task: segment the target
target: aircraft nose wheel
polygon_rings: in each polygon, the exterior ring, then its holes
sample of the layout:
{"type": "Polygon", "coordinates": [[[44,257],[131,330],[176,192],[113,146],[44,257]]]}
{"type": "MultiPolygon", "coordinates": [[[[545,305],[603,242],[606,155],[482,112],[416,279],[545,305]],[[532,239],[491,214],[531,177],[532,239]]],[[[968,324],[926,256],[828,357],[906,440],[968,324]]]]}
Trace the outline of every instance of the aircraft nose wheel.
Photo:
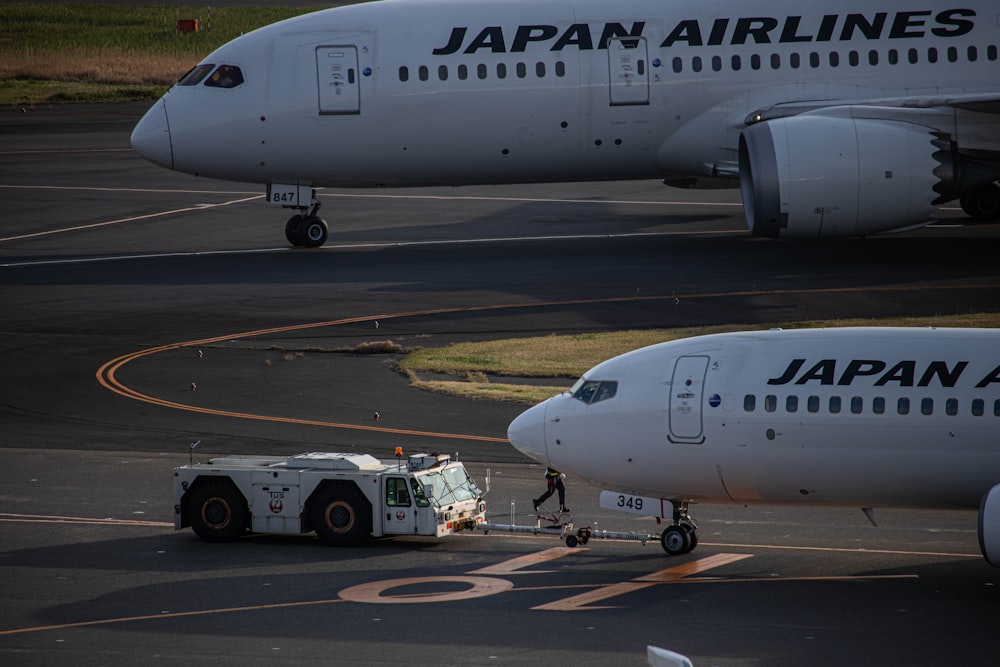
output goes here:
{"type": "Polygon", "coordinates": [[[286,239],[294,246],[301,246],[313,248],[323,246],[328,238],[328,227],[326,222],[320,217],[313,215],[304,216],[300,214],[292,216],[287,222],[285,229],[286,239]]]}
{"type": "Polygon", "coordinates": [[[690,552],[697,546],[698,542],[695,526],[685,523],[670,526],[664,530],[661,536],[661,544],[665,552],[671,556],[682,555],[690,552]]]}

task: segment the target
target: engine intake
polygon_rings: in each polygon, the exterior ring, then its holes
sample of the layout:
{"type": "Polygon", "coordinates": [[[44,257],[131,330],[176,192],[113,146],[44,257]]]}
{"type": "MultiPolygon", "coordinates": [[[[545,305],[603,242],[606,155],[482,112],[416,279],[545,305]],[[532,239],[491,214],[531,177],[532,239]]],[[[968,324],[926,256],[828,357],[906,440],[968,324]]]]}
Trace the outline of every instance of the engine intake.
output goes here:
{"type": "Polygon", "coordinates": [[[841,107],[754,124],[742,131],[739,144],[740,185],[748,228],[755,234],[775,238],[806,238],[858,236],[905,229],[929,223],[934,200],[938,198],[944,157],[933,129],[905,121],[854,117],[851,107],[841,107]]]}

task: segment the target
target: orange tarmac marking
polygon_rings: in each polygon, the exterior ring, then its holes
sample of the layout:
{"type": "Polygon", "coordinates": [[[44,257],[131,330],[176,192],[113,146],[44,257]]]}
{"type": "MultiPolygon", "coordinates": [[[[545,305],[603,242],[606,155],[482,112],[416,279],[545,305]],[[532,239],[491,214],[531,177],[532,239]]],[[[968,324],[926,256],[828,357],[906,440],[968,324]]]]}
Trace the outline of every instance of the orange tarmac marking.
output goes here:
{"type": "MultiPolygon", "coordinates": [[[[116,373],[125,365],[138,359],[169,350],[288,332],[331,327],[346,324],[438,315],[608,303],[643,302],[674,300],[674,295],[653,295],[569,300],[446,308],[363,316],[270,328],[163,345],[121,356],[102,365],[96,373],[97,381],[107,389],[124,397],[171,409],[236,418],[343,429],[381,432],[414,436],[507,443],[507,438],[400,429],[387,427],[289,418],[212,409],[166,400],[144,394],[129,387],[116,378],[116,373]]],[[[993,288],[989,285],[957,285],[935,286],[918,285],[912,286],[804,289],[754,290],[684,294],[676,296],[681,300],[783,295],[864,293],[993,288]]]]}
{"type": "Polygon", "coordinates": [[[632,581],[604,586],[595,590],[534,607],[533,610],[566,611],[595,610],[613,608],[617,606],[596,606],[592,604],[664,583],[677,582],[685,577],[753,557],[748,554],[719,554],[676,566],[637,578],[632,581]]]}
{"type": "Polygon", "coordinates": [[[526,574],[547,573],[551,570],[534,570],[527,572],[516,572],[525,567],[546,562],[569,555],[575,552],[582,552],[588,550],[584,548],[554,547],[543,551],[511,559],[495,565],[489,566],[468,572],[468,574],[490,575],[495,574],[509,574],[513,573],[526,574]]]}
{"type": "Polygon", "coordinates": [[[515,584],[504,579],[473,576],[432,576],[428,577],[404,578],[376,581],[347,588],[339,592],[341,598],[348,601],[378,604],[405,604],[464,600],[492,595],[512,589],[515,584]],[[395,596],[390,595],[382,596],[384,591],[403,586],[439,582],[455,582],[469,584],[470,588],[459,591],[447,591],[395,596]]]}

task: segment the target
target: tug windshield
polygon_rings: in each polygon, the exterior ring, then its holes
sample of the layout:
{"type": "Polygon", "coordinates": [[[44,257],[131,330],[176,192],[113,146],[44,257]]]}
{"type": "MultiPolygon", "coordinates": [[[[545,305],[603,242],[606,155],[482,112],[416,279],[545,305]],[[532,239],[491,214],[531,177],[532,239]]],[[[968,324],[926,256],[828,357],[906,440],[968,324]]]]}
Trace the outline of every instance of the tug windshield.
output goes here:
{"type": "Polygon", "coordinates": [[[442,469],[429,472],[420,476],[419,480],[426,494],[435,506],[442,507],[457,502],[476,499],[482,494],[473,480],[469,477],[464,467],[460,466],[450,466],[442,469]]]}

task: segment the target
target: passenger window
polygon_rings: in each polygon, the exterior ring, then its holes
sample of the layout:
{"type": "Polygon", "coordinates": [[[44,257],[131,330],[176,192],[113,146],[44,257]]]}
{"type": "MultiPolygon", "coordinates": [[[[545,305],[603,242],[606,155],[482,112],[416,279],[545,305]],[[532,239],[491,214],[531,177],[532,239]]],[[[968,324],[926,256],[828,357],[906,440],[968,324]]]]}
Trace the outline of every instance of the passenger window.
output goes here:
{"type": "Polygon", "coordinates": [[[753,412],[755,409],[756,399],[755,395],[751,394],[746,394],[744,398],[744,411],[749,412],[753,412]]]}
{"type": "Polygon", "coordinates": [[[444,81],[448,80],[448,69],[446,65],[440,65],[438,68],[438,74],[439,80],[444,81]]]}
{"type": "Polygon", "coordinates": [[[196,85],[202,81],[212,70],[216,66],[213,64],[202,64],[194,67],[181,77],[177,83],[180,86],[191,86],[196,85]]]}
{"type": "Polygon", "coordinates": [[[975,62],[978,58],[978,53],[977,49],[974,45],[970,45],[967,49],[967,59],[971,62],[975,62]]]}
{"type": "Polygon", "coordinates": [[[948,47],[947,52],[947,57],[948,61],[953,63],[958,61],[958,52],[956,47],[948,47]]]}
{"type": "Polygon", "coordinates": [[[933,399],[929,398],[924,398],[921,402],[921,414],[926,415],[931,415],[933,412],[933,399]]]}
{"type": "Polygon", "coordinates": [[[682,58],[678,57],[674,57],[672,60],[672,67],[674,73],[681,73],[683,68],[682,62],[683,64],[682,58]]]}
{"type": "Polygon", "coordinates": [[[468,67],[464,64],[460,64],[457,68],[457,75],[459,79],[465,81],[468,77],[468,67]]]}
{"type": "Polygon", "coordinates": [[[835,51],[829,53],[829,63],[831,67],[839,67],[839,53],[835,51]]]}
{"type": "Polygon", "coordinates": [[[851,398],[850,410],[852,414],[858,414],[862,413],[863,409],[863,398],[856,396],[851,398]]]}
{"type": "Polygon", "coordinates": [[[488,67],[484,64],[479,64],[477,67],[477,75],[479,79],[486,79],[488,74],[488,67]]]}
{"type": "Polygon", "coordinates": [[[507,75],[507,67],[505,63],[497,63],[497,77],[500,79],[505,79],[507,75]]]}
{"type": "Polygon", "coordinates": [[[950,416],[954,416],[958,414],[958,400],[954,398],[950,398],[946,400],[946,414],[950,416]]]}
{"type": "Polygon", "coordinates": [[[985,412],[985,405],[983,399],[973,399],[971,406],[971,411],[974,416],[983,416],[985,412]]]}
{"type": "Polygon", "coordinates": [[[526,77],[526,65],[522,62],[517,63],[515,68],[517,77],[522,79],[526,77]]]}
{"type": "Polygon", "coordinates": [[[694,56],[692,59],[692,70],[697,73],[702,71],[702,60],[700,56],[694,56]]]}
{"type": "Polygon", "coordinates": [[[721,71],[722,67],[722,61],[720,56],[712,56],[712,70],[716,72],[721,71]]]}
{"type": "Polygon", "coordinates": [[[565,67],[565,63],[561,61],[557,61],[555,64],[555,73],[557,77],[564,77],[566,72],[565,67]]]}
{"type": "Polygon", "coordinates": [[[771,68],[775,70],[780,69],[780,55],[776,53],[770,56],[770,64],[771,68]]]}
{"type": "Polygon", "coordinates": [[[898,51],[895,49],[890,49],[888,52],[888,60],[889,64],[894,65],[898,64],[899,59],[898,56],[898,51]]]}
{"type": "Polygon", "coordinates": [[[819,411],[820,401],[818,396],[813,395],[808,397],[807,402],[807,408],[808,412],[812,413],[816,413],[819,411]]]}
{"type": "Polygon", "coordinates": [[[883,414],[885,410],[885,401],[884,397],[875,397],[872,402],[872,409],[875,414],[883,414]]]}
{"type": "Polygon", "coordinates": [[[797,412],[798,406],[798,397],[795,395],[790,395],[786,397],[786,412],[793,413],[797,412]]]}
{"type": "Polygon", "coordinates": [[[407,482],[405,478],[399,478],[391,477],[386,479],[386,502],[387,506],[410,506],[411,502],[407,482]]]}
{"type": "Polygon", "coordinates": [[[901,415],[905,415],[909,414],[910,403],[908,398],[904,397],[898,399],[897,406],[897,413],[901,415]]]}
{"type": "Polygon", "coordinates": [[[546,68],[544,62],[537,62],[536,65],[536,76],[539,78],[544,78],[546,74],[546,68]]]}
{"type": "Polygon", "coordinates": [[[820,64],[820,55],[816,52],[811,52],[809,55],[809,61],[810,67],[814,68],[818,68],[820,64]]]}
{"type": "Polygon", "coordinates": [[[733,55],[731,58],[731,67],[733,71],[739,71],[742,66],[741,59],[739,55],[733,55]]]}
{"type": "Polygon", "coordinates": [[[760,55],[756,54],[752,54],[750,60],[751,68],[754,70],[759,70],[761,65],[760,55]]]}
{"type": "Polygon", "coordinates": [[[851,66],[855,67],[859,65],[860,60],[858,52],[853,50],[848,53],[848,61],[851,66]]]}
{"type": "Polygon", "coordinates": [[[928,62],[932,63],[936,63],[938,60],[938,53],[936,47],[930,47],[928,50],[928,62]]]}
{"type": "Polygon", "coordinates": [[[409,77],[408,67],[402,65],[399,69],[399,77],[400,81],[404,82],[408,81],[409,77]]]}
{"type": "Polygon", "coordinates": [[[764,401],[764,408],[766,412],[775,412],[777,405],[777,397],[774,395],[766,395],[764,401]]]}
{"type": "Polygon", "coordinates": [[[800,55],[797,53],[791,53],[790,56],[790,66],[794,69],[800,68],[800,55]]]}
{"type": "Polygon", "coordinates": [[[908,51],[908,59],[909,63],[914,64],[918,63],[919,59],[919,51],[915,48],[910,48],[908,51]]]}
{"type": "Polygon", "coordinates": [[[999,399],[994,402],[994,406],[993,410],[994,416],[996,416],[1000,417],[1000,399],[999,399]]]}
{"type": "Polygon", "coordinates": [[[878,65],[879,59],[877,50],[870,50],[868,56],[869,64],[873,66],[878,65]]]}
{"type": "Polygon", "coordinates": [[[1000,53],[996,45],[989,45],[987,48],[987,59],[991,61],[996,61],[998,58],[998,53],[1000,53]]]}
{"type": "Polygon", "coordinates": [[[836,414],[840,413],[841,409],[841,397],[837,396],[831,396],[829,400],[829,412],[832,414],[836,414]]]}
{"type": "Polygon", "coordinates": [[[420,66],[418,69],[418,76],[420,80],[426,82],[429,78],[429,71],[427,66],[420,66]]]}
{"type": "Polygon", "coordinates": [[[208,87],[215,87],[227,89],[236,87],[244,83],[244,78],[239,67],[228,65],[220,65],[206,81],[204,85],[208,87]]]}

